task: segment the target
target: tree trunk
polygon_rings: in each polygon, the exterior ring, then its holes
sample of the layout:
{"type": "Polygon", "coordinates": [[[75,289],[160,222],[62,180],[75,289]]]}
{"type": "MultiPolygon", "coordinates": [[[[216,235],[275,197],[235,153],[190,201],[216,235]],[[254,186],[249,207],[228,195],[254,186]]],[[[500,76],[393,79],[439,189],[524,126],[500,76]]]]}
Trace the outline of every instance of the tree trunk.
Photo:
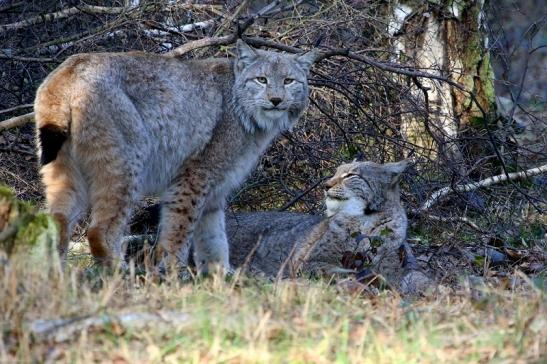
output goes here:
{"type": "Polygon", "coordinates": [[[444,83],[429,79],[415,79],[416,95],[420,98],[427,110],[425,115],[414,115],[403,120],[403,132],[409,140],[427,149],[433,150],[453,161],[461,159],[461,154],[455,140],[461,130],[477,122],[481,122],[494,111],[495,99],[493,84],[493,75],[488,52],[485,47],[485,39],[481,30],[482,24],[482,1],[416,1],[400,1],[393,9],[393,20],[389,26],[389,31],[393,34],[394,46],[398,61],[442,76],[462,84],[476,97],[474,101],[470,95],[444,83]]]}

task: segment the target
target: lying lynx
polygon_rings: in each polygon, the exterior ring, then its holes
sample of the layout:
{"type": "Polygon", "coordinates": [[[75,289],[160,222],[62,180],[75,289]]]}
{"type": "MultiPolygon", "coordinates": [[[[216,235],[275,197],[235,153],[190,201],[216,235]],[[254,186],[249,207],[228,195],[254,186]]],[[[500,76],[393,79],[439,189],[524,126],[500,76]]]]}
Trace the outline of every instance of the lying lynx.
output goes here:
{"type": "Polygon", "coordinates": [[[230,244],[233,245],[230,256],[231,262],[234,266],[241,266],[255,248],[254,255],[250,256],[249,266],[252,271],[262,273],[267,276],[276,276],[282,268],[281,276],[286,276],[293,272],[300,271],[307,274],[330,274],[338,271],[341,267],[341,259],[345,252],[366,252],[372,257],[372,264],[377,272],[382,273],[393,280],[400,278],[393,276],[400,265],[397,250],[406,239],[407,221],[406,213],[400,202],[399,181],[401,174],[410,163],[406,160],[396,163],[378,164],[371,162],[355,162],[339,166],[335,174],[325,185],[326,205],[327,209],[325,218],[312,215],[293,213],[265,212],[239,213],[227,220],[227,227],[230,244]]]}
{"type": "Polygon", "coordinates": [[[167,251],[171,260],[176,255],[184,262],[187,258],[189,242],[194,241],[200,270],[206,271],[211,263],[228,268],[228,245],[225,232],[224,209],[226,195],[242,182],[273,138],[293,125],[306,109],[308,102],[307,74],[317,54],[313,51],[302,55],[292,55],[253,49],[238,40],[236,60],[216,59],[186,61],[163,55],[136,52],[126,53],[80,54],[71,57],[49,75],[37,91],[35,108],[41,170],[49,209],[60,223],[62,239],[60,249],[64,256],[73,225],[80,214],[91,208],[91,220],[87,235],[93,257],[106,263],[123,257],[118,243],[135,202],[144,196],[160,194],[163,199],[157,260],[167,251]]]}

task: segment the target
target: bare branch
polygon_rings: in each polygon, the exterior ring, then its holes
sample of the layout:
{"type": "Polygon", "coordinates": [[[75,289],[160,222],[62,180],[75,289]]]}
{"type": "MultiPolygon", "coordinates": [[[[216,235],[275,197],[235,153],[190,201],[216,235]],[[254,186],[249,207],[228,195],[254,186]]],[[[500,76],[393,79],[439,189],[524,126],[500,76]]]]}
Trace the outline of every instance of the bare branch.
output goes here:
{"type": "Polygon", "coordinates": [[[37,16],[14,23],[4,25],[0,25],[0,35],[5,33],[8,31],[12,31],[38,24],[72,16],[82,12],[96,14],[120,14],[129,9],[122,7],[111,7],[97,6],[84,4],[79,6],[70,8],[52,13],[37,16]]]}
{"type": "Polygon", "coordinates": [[[75,45],[76,43],[92,39],[96,39],[96,37],[114,37],[123,34],[126,30],[112,30],[124,24],[124,19],[117,19],[115,20],[104,24],[94,28],[87,29],[82,32],[59,38],[37,46],[25,49],[24,52],[34,52],[36,51],[40,54],[48,53],[47,54],[55,53],[53,60],[59,56],[61,52],[75,45]]]}
{"type": "Polygon", "coordinates": [[[199,29],[205,29],[209,28],[215,24],[215,20],[207,20],[193,23],[176,26],[168,26],[164,24],[159,23],[145,22],[144,25],[148,26],[153,29],[143,29],[143,31],[146,35],[154,37],[165,36],[171,34],[179,34],[193,31],[199,29]]]}
{"type": "MultiPolygon", "coordinates": [[[[190,42],[176,48],[170,52],[168,54],[174,57],[179,57],[193,50],[210,46],[226,45],[235,43],[238,38],[253,24],[255,20],[261,17],[270,17],[282,12],[299,6],[302,2],[300,1],[292,5],[278,9],[279,2],[281,1],[277,0],[268,4],[255,13],[247,17],[243,23],[238,25],[235,33],[227,36],[205,38],[190,42]]],[[[302,51],[295,48],[297,53],[302,51]]],[[[238,11],[242,8],[240,7],[238,11]]]]}
{"type": "Polygon", "coordinates": [[[4,130],[21,126],[26,124],[34,120],[34,112],[31,112],[26,114],[8,119],[1,122],[0,123],[0,131],[4,130]]]}
{"type": "Polygon", "coordinates": [[[206,47],[213,46],[227,45],[234,43],[237,39],[236,34],[220,37],[210,37],[199,39],[194,41],[188,42],[181,46],[176,48],[167,54],[173,57],[180,57],[191,51],[206,47]]]}
{"type": "Polygon", "coordinates": [[[33,104],[22,104],[24,105],[20,105],[6,109],[2,110],[0,110],[0,114],[3,114],[8,113],[22,109],[31,108],[33,107],[33,104]]]}
{"type": "Polygon", "coordinates": [[[452,192],[466,192],[474,190],[481,187],[485,187],[509,180],[513,180],[527,178],[547,172],[547,164],[541,166],[523,171],[497,175],[475,182],[454,187],[444,187],[433,194],[417,211],[418,212],[426,211],[448,194],[452,192]]]}
{"type": "Polygon", "coordinates": [[[280,208],[279,207],[278,211],[284,211],[288,209],[314,189],[328,177],[324,177],[319,179],[295,197],[280,208]]]}
{"type": "Polygon", "coordinates": [[[56,63],[61,62],[54,58],[47,58],[31,57],[13,56],[9,56],[4,54],[0,54],[0,59],[4,59],[17,61],[26,62],[50,63],[56,63]]]}

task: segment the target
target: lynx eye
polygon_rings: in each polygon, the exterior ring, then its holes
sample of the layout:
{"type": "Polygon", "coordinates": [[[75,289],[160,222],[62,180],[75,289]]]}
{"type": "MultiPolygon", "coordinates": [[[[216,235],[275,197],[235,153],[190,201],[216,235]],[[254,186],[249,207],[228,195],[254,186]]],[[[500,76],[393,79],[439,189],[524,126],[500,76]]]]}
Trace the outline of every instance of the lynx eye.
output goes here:
{"type": "Polygon", "coordinates": [[[263,84],[267,84],[267,78],[265,77],[258,77],[255,79],[258,83],[263,84]]]}
{"type": "Polygon", "coordinates": [[[343,179],[348,179],[352,177],[357,177],[361,178],[360,177],[358,174],[354,173],[348,173],[342,176],[343,179]]]}
{"type": "Polygon", "coordinates": [[[289,85],[293,83],[294,83],[294,79],[290,78],[286,78],[284,79],[284,83],[285,85],[289,85]]]}

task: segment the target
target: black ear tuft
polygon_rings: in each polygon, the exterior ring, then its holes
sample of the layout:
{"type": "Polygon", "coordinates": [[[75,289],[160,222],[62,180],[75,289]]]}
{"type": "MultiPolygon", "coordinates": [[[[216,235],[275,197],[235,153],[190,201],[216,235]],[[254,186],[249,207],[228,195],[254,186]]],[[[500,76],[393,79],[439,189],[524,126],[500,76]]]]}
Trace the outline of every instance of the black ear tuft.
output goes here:
{"type": "Polygon", "coordinates": [[[61,147],[68,137],[68,134],[66,130],[58,126],[49,124],[44,126],[39,129],[39,136],[41,148],[41,156],[40,161],[41,165],[45,165],[55,160],[61,147]]]}

